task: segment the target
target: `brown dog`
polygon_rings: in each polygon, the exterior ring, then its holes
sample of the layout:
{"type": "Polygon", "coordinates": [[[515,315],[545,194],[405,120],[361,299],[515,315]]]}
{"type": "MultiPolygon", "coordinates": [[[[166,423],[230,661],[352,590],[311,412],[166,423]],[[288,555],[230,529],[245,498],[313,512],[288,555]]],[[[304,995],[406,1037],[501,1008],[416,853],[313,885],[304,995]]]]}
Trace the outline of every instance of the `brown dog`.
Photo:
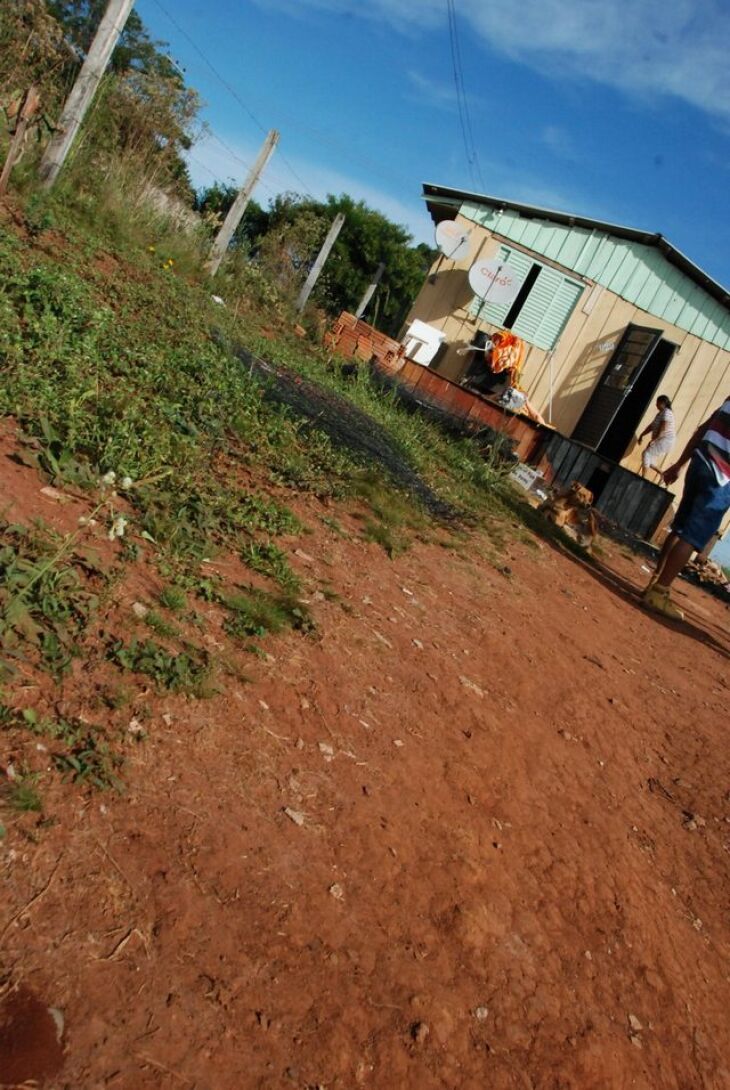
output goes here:
{"type": "Polygon", "coordinates": [[[554,525],[572,532],[580,544],[589,551],[594,543],[598,529],[597,519],[592,509],[593,495],[590,490],[575,480],[569,487],[562,490],[544,502],[539,509],[554,525]]]}

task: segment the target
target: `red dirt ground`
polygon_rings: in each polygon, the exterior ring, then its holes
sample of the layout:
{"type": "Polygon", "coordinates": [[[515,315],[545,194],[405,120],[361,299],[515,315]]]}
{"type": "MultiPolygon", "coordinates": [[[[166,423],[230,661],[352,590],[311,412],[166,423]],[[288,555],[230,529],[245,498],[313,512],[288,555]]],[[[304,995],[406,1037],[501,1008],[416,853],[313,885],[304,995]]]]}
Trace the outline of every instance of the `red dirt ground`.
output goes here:
{"type": "MultiPolygon", "coordinates": [[[[313,499],[298,508],[313,532],[292,545],[292,561],[304,578],[320,635],[270,639],[266,661],[247,659],[251,684],[229,682],[223,695],[205,702],[146,694],[148,740],[128,751],[126,796],[84,793],[52,776],[43,784],[44,824],[31,814],[11,822],[0,846],[0,964],[9,984],[64,1014],[63,1065],[42,1017],[33,1061],[10,1075],[60,1090],[355,1090],[726,1090],[730,1085],[728,870],[730,811],[728,607],[696,588],[681,586],[687,624],[662,623],[637,604],[641,561],[612,546],[600,573],[543,543],[511,545],[502,559],[512,574],[495,571],[477,534],[458,552],[420,543],[394,562],[358,536],[356,520],[338,512],[349,537],[322,527],[313,499]],[[322,597],[327,583],[341,598],[322,597]]],[[[34,476],[35,500],[24,501],[23,516],[52,508],[34,476]]],[[[78,673],[62,699],[87,698],[78,673]]],[[[78,516],[74,508],[59,508],[61,522],[78,516]]]]}

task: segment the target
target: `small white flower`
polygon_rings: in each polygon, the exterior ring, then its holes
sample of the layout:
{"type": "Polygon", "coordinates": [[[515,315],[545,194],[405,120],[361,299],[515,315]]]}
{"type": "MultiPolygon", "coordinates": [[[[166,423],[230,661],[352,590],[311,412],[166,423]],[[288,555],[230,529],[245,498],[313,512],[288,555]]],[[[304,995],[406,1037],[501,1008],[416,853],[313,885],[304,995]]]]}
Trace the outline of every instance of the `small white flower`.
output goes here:
{"type": "Polygon", "coordinates": [[[110,486],[114,484],[116,480],[116,474],[112,469],[102,476],[101,480],[101,484],[106,486],[110,486]]]}
{"type": "Polygon", "coordinates": [[[128,521],[125,517],[120,515],[115,518],[109,531],[108,538],[112,541],[118,538],[122,538],[124,535],[126,527],[128,521]]]}
{"type": "Polygon", "coordinates": [[[133,479],[129,476],[124,476],[120,482],[120,486],[122,490],[127,490],[131,488],[133,484],[133,479]]]}

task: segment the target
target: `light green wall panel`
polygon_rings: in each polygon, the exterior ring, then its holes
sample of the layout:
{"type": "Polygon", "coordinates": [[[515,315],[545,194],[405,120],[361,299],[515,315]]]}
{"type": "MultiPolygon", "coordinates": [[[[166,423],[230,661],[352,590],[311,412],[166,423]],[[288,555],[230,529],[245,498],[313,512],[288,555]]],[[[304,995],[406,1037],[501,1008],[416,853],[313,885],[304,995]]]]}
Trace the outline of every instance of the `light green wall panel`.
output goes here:
{"type": "Polygon", "coordinates": [[[722,348],[730,348],[730,309],[715,299],[672,264],[653,246],[618,238],[607,232],[577,227],[521,216],[514,210],[499,211],[492,206],[464,202],[460,209],[462,215],[529,250],[603,286],[660,320],[677,326],[722,348]]]}

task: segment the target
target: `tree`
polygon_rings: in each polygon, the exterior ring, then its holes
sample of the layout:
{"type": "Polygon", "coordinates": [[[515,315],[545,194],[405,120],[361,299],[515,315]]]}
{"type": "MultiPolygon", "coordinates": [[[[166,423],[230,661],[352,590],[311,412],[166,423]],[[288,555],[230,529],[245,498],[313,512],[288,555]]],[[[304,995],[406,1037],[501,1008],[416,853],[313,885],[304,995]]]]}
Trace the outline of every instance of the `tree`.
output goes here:
{"type": "MultiPolygon", "coordinates": [[[[183,154],[192,144],[192,127],[199,110],[198,94],[186,86],[184,74],[165,51],[166,43],[152,39],[138,13],[133,10],[128,18],[97,96],[97,107],[81,131],[96,154],[122,152],[128,162],[135,161],[139,173],[149,182],[174,188],[178,195],[193,203],[194,193],[183,154]]],[[[49,0],[48,9],[74,50],[67,50],[65,81],[69,82],[92,41],[108,0],[49,0]]]]}
{"type": "Polygon", "coordinates": [[[269,232],[277,232],[283,240],[290,239],[288,245],[293,266],[306,271],[313,260],[331,222],[338,213],[345,214],[345,222],[313,295],[315,302],[332,314],[355,308],[381,262],[386,266],[368,315],[370,321],[388,333],[398,333],[406,311],[421,286],[433,259],[433,251],[424,244],[415,245],[407,229],[390,221],[381,213],[345,194],[338,196],[329,195],[324,202],[289,194],[275,199],[270,208],[269,232]],[[290,235],[297,227],[304,236],[293,245],[290,235]],[[303,254],[302,242],[308,247],[303,254]]]}
{"type": "MultiPolygon", "coordinates": [[[[157,74],[166,79],[175,79],[181,86],[185,83],[183,74],[166,53],[167,42],[152,40],[139,14],[133,9],[128,18],[110,62],[111,71],[125,73],[132,69],[149,74],[157,74]]],[[[67,36],[82,54],[86,53],[92,41],[107,4],[107,0],[50,0],[47,6],[63,28],[67,36]]]]}
{"type": "MultiPolygon", "coordinates": [[[[209,187],[199,190],[194,199],[194,207],[196,211],[210,218],[211,226],[220,225],[230,209],[240,188],[232,183],[215,182],[209,187]]],[[[269,222],[269,215],[255,199],[251,199],[237,228],[231,244],[232,248],[239,248],[251,255],[256,253],[255,242],[260,240],[267,233],[269,222]]]]}
{"type": "MultiPolygon", "coordinates": [[[[315,303],[332,315],[356,308],[380,262],[384,263],[385,271],[366,317],[386,332],[397,333],[412,301],[420,288],[433,260],[434,252],[425,244],[413,245],[410,233],[375,210],[345,194],[320,201],[293,193],[277,194],[266,211],[254,201],[250,203],[232,243],[249,254],[286,295],[297,291],[315,259],[332,221],[340,211],[345,215],[345,222],[312,297],[315,303]]],[[[222,219],[235,199],[237,188],[231,184],[216,183],[198,193],[194,207],[202,213],[214,213],[222,219]]]]}

